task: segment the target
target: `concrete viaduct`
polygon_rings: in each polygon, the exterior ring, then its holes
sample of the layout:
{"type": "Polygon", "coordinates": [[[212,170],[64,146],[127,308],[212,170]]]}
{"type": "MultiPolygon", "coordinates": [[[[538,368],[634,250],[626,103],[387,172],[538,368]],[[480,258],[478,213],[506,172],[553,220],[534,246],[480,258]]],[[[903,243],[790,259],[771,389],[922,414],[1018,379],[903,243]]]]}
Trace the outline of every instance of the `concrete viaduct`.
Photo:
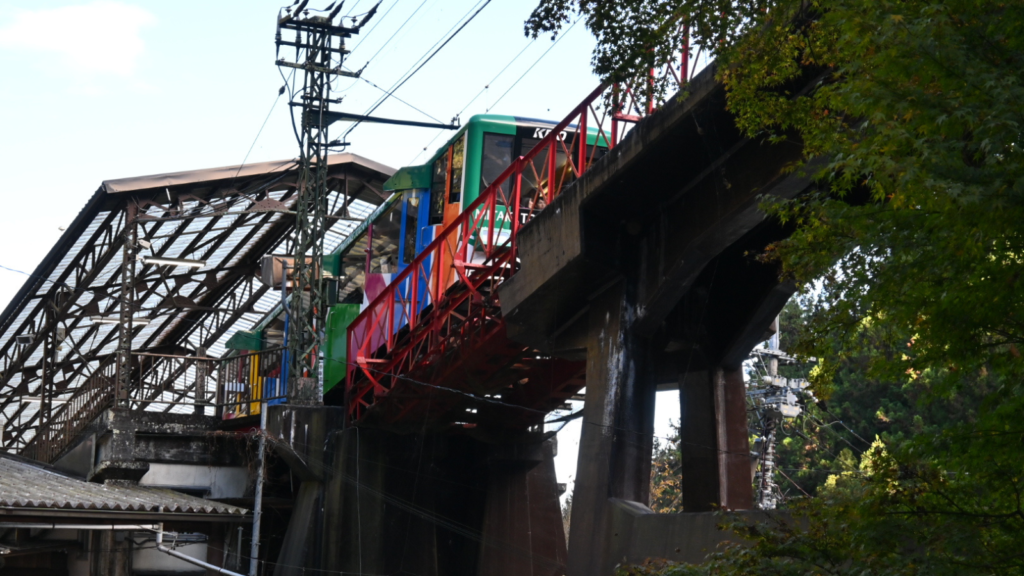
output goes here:
{"type": "Polygon", "coordinates": [[[772,145],[743,137],[726,107],[724,87],[715,81],[713,65],[691,81],[686,99],[675,99],[634,127],[626,139],[595,163],[519,233],[519,270],[498,289],[509,338],[555,357],[585,362],[586,396],[567,550],[561,532],[550,447],[542,433],[532,433],[494,447],[486,439],[424,434],[398,435],[364,428],[337,432],[332,486],[321,492],[329,510],[323,544],[344,542],[342,549],[323,554],[325,568],[350,571],[371,566],[376,574],[419,568],[423,574],[468,573],[509,576],[527,574],[611,575],[617,564],[654,557],[697,562],[722,539],[712,509],[750,510],[753,506],[751,460],[741,364],[794,292],[794,284],[780,281],[778,265],[757,258],[770,243],[786,237],[789,231],[757,209],[763,195],[792,198],[810,189],[812,180],[786,169],[801,158],[801,145],[791,142],[772,145]],[[672,389],[680,390],[683,463],[683,514],[655,514],[648,508],[656,391],[672,389]],[[480,493],[460,488],[460,484],[483,488],[480,493]],[[367,548],[366,533],[380,539],[367,548]],[[351,537],[362,532],[361,547],[351,537]]]}
{"type": "MultiPolygon", "coordinates": [[[[655,557],[697,562],[725,536],[715,529],[714,509],[749,510],[753,507],[750,452],[741,364],[795,290],[781,279],[777,264],[758,259],[765,247],[791,232],[758,210],[762,197],[793,198],[810,190],[814,181],[788,168],[802,158],[797,141],[772,144],[744,137],[737,129],[712,64],[689,83],[686,98],[677,97],[644,119],[521,230],[518,239],[519,270],[497,289],[508,338],[552,357],[585,364],[586,392],[569,540],[563,530],[549,433],[536,428],[501,438],[406,425],[404,432],[348,425],[345,407],[284,403],[268,407],[266,433],[273,456],[267,459],[272,518],[262,550],[266,574],[334,573],[516,576],[529,575],[610,576],[617,564],[655,557]],[[681,406],[683,514],[655,514],[648,508],[656,391],[678,389],[681,406]]],[[[175,286],[195,287],[186,311],[194,320],[151,331],[154,345],[163,346],[146,361],[167,363],[167,380],[140,395],[143,408],[177,387],[174,378],[194,379],[179,397],[194,400],[195,414],[157,416],[132,407],[132,396],[102,374],[87,380],[96,392],[74,392],[88,411],[72,418],[53,406],[22,428],[47,428],[50,410],[59,429],[15,449],[100,481],[115,472],[118,481],[137,481],[155,463],[180,457],[201,466],[253,467],[254,458],[243,436],[260,418],[212,416],[205,398],[223,395],[206,387],[207,353],[227,327],[192,328],[206,322],[235,322],[270,292],[248,284],[263,244],[240,256],[224,252],[225,276],[183,277],[175,286]],[[159,340],[176,330],[195,335],[193,344],[159,340]]],[[[273,236],[251,234],[271,250],[287,236],[287,225],[274,215],[293,193],[294,175],[283,167],[242,173],[222,168],[198,178],[156,178],[120,195],[96,193],[111,221],[130,211],[129,199],[165,228],[191,217],[210,219],[203,233],[227,229],[216,221],[234,214],[243,221],[273,223],[273,236]]],[[[353,156],[332,164],[342,215],[354,198],[375,206],[384,200],[378,188],[391,170],[353,156]]],[[[36,358],[25,351],[17,372],[46,382],[73,372],[52,357],[52,341],[37,373],[22,366],[36,358]]],[[[33,334],[56,334],[63,310],[87,309],[73,300],[89,290],[61,291],[69,300],[51,323],[42,313],[33,334]]],[[[117,274],[85,271],[92,260],[82,257],[82,278],[102,278],[105,299],[117,274]]],[[[210,540],[240,551],[244,535],[227,530],[210,540]]],[[[168,283],[143,267],[138,281],[150,292],[168,283]]],[[[113,233],[99,264],[113,263],[122,247],[113,233]]],[[[113,334],[95,360],[112,366],[113,334]]],[[[251,504],[250,486],[232,502],[251,504]]],[[[809,76],[793,93],[811,89],[816,81],[809,76]]],[[[116,306],[97,295],[89,306],[116,306]]],[[[232,243],[217,236],[213,248],[232,243]]],[[[188,250],[206,246],[196,238],[188,250]]]]}

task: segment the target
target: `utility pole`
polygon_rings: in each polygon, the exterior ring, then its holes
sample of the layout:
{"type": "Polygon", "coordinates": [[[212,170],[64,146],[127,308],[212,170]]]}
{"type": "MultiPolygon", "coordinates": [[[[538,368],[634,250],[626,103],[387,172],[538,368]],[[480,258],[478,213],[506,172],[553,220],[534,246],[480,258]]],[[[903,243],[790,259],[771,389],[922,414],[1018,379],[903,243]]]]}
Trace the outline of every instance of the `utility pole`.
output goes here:
{"type": "Polygon", "coordinates": [[[290,328],[286,344],[288,355],[288,402],[299,404],[318,404],[322,402],[324,329],[329,305],[326,282],[323,275],[324,237],[328,226],[328,154],[331,149],[342,147],[347,143],[329,140],[328,127],[333,120],[330,106],[341,102],[331,98],[331,80],[337,76],[358,77],[360,73],[345,71],[342,66],[346,55],[345,39],[357,33],[376,12],[376,5],[356,24],[350,27],[343,26],[344,17],[334,23],[344,3],[340,1],[325,15],[311,15],[307,8],[308,0],[303,0],[279,13],[276,39],[277,51],[294,49],[294,59],[277,58],[276,65],[293,71],[301,80],[301,87],[291,95],[296,99],[290,105],[301,109],[299,174],[295,207],[296,219],[291,279],[292,294],[289,317],[290,328]]]}
{"type": "MultiPolygon", "coordinates": [[[[323,341],[329,302],[323,270],[324,238],[328,227],[328,155],[331,149],[345,147],[345,143],[329,140],[328,127],[334,120],[329,105],[340,103],[340,99],[331,99],[331,81],[335,76],[359,77],[359,73],[343,70],[343,64],[346,54],[345,39],[357,33],[376,13],[379,2],[352,27],[343,26],[344,17],[334,24],[345,2],[338,0],[316,15],[307,10],[308,0],[302,0],[279,12],[275,41],[277,52],[276,64],[301,76],[302,87],[289,95],[297,100],[288,104],[302,110],[298,133],[300,149],[297,197],[294,209],[296,216],[292,264],[284,267],[283,292],[289,286],[287,270],[292,270],[290,282],[293,297],[287,309],[286,364],[288,402],[296,404],[318,404],[322,402],[323,380],[323,341]],[[281,48],[294,49],[293,60],[281,58],[281,48]]],[[[254,512],[248,576],[258,576],[266,444],[267,402],[261,397],[257,479],[254,497],[254,512]]]]}
{"type": "Polygon", "coordinates": [[[773,323],[774,333],[768,342],[768,348],[754,349],[752,357],[762,362],[768,373],[758,382],[752,382],[747,396],[753,401],[758,418],[759,436],[755,443],[758,460],[758,469],[755,475],[756,484],[755,501],[758,508],[764,510],[776,509],[781,495],[775,480],[775,461],[778,430],[784,420],[794,418],[802,412],[797,393],[813,399],[806,380],[783,378],[778,375],[779,362],[795,363],[796,359],[785,354],[780,348],[780,326],[778,316],[773,323]]]}
{"type": "MultiPolygon", "coordinates": [[[[756,503],[758,508],[768,510],[773,509],[777,506],[776,496],[779,488],[775,485],[774,477],[776,433],[779,422],[776,412],[770,408],[764,416],[764,430],[762,436],[762,444],[761,465],[756,494],[756,503]]],[[[767,367],[768,377],[766,382],[771,389],[778,374],[778,358],[774,355],[768,357],[767,367]]],[[[780,331],[779,319],[777,316],[774,322],[775,332],[770,339],[768,349],[774,351],[779,351],[780,331]]]]}

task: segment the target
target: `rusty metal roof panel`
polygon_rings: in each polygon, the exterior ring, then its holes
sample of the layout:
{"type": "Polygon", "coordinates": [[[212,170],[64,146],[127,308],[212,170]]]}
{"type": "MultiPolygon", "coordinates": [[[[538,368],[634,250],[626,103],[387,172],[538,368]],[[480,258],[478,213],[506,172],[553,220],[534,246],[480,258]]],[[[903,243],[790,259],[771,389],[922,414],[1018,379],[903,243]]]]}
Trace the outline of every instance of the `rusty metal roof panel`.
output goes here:
{"type": "Polygon", "coordinates": [[[236,515],[243,516],[249,512],[245,509],[164,489],[138,486],[118,486],[93,483],[65,474],[43,465],[5,454],[0,454],[0,508],[20,509],[26,512],[50,509],[93,511],[236,515]]]}

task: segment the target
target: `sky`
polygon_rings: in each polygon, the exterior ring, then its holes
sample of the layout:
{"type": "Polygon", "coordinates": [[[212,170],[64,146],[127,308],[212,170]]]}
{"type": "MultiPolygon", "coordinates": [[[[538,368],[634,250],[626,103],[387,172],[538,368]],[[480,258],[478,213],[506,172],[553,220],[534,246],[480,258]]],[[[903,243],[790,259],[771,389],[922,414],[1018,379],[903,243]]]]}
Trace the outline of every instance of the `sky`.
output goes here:
{"type": "MultiPolygon", "coordinates": [[[[26,278],[22,272],[31,272],[104,180],[290,158],[299,153],[288,117],[286,97],[277,96],[283,81],[275,62],[274,33],[280,3],[260,0],[232,1],[5,1],[0,4],[0,164],[5,182],[0,197],[0,303],[5,307],[26,278]]],[[[523,25],[535,2],[519,0],[383,0],[375,17],[349,43],[348,68],[365,68],[362,79],[339,79],[334,95],[345,98],[338,109],[363,114],[379,96],[396,82],[451,29],[486,3],[477,16],[373,115],[430,122],[490,112],[559,120],[599,84],[588,65],[595,40],[580,22],[554,45],[549,35],[532,41],[524,36],[523,25]]],[[[348,137],[352,152],[395,168],[421,162],[451,134],[431,129],[363,124],[348,137]]],[[[562,429],[556,466],[560,482],[572,482],[579,431],[579,420],[562,429]]],[[[659,393],[657,436],[669,436],[668,419],[678,417],[678,399],[674,393],[659,393]]],[[[375,0],[347,0],[342,14],[358,15],[368,11],[375,0]]],[[[329,2],[312,0],[310,7],[321,8],[329,2]]]]}

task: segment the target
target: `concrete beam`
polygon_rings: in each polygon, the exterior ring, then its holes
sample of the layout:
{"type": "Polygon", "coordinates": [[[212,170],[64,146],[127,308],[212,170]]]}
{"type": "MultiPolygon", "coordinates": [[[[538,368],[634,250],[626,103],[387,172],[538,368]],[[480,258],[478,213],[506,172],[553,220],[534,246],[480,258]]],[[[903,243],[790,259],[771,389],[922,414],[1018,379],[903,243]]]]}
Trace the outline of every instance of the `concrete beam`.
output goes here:
{"type": "Polygon", "coordinates": [[[729,153],[720,170],[709,168],[683,191],[661,205],[659,221],[654,231],[660,248],[648,262],[651,268],[645,276],[650,280],[645,287],[636,329],[646,335],[652,335],[709,263],[765,221],[765,214],[758,208],[763,196],[792,198],[807,190],[813,181],[804,175],[783,173],[781,169],[800,158],[800,146],[794,145],[763,146],[745,140],[729,153]],[[724,175],[730,179],[723,182],[724,175]]]}

